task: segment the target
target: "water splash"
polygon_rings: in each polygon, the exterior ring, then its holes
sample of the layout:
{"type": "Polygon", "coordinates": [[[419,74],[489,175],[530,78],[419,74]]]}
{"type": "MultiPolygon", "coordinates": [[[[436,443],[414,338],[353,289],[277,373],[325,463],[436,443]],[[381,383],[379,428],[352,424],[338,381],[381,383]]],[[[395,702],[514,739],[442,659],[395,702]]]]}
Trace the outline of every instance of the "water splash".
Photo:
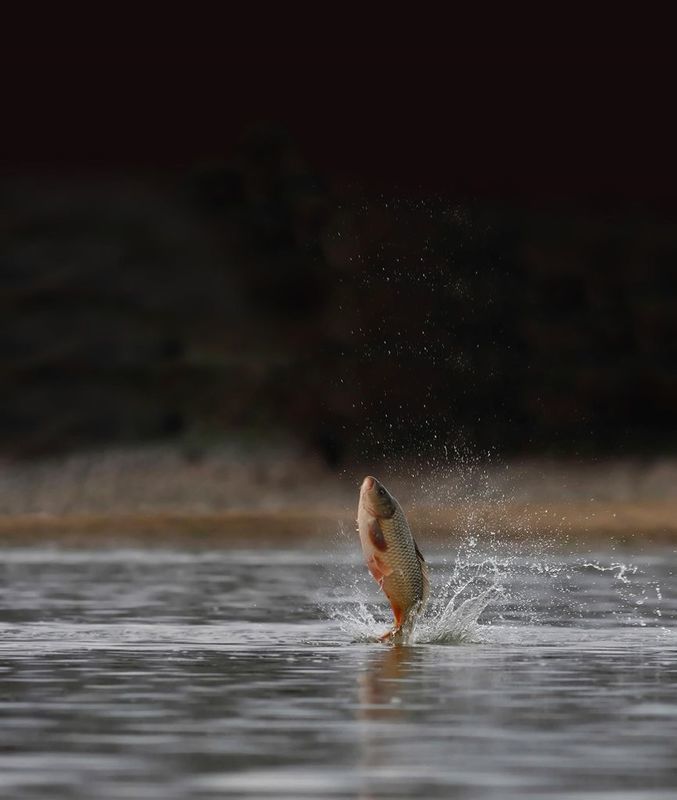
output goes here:
{"type": "MultiPolygon", "coordinates": [[[[599,627],[607,625],[642,627],[664,625],[672,598],[664,598],[665,577],[645,572],[641,555],[638,563],[623,563],[614,552],[589,550],[583,555],[565,551],[569,541],[565,520],[548,517],[548,524],[538,528],[527,513],[516,518],[511,494],[505,484],[494,484],[485,462],[457,449],[454,462],[409,477],[418,480],[418,496],[406,504],[415,511],[455,509],[454,536],[445,541],[445,532],[429,521],[431,538],[437,540],[438,552],[424,548],[431,570],[431,599],[421,615],[398,641],[404,644],[485,642],[490,626],[549,625],[599,627]],[[452,541],[456,544],[453,561],[441,557],[440,546],[447,551],[452,541]]],[[[340,601],[329,613],[341,630],[355,641],[376,641],[393,626],[391,614],[358,558],[352,532],[349,538],[342,528],[338,531],[346,552],[351,554],[352,581],[342,573],[335,599],[340,601]]],[[[425,514],[414,533],[425,543],[425,514]]]]}
{"type": "Polygon", "coordinates": [[[614,563],[608,566],[601,565],[597,562],[590,562],[586,561],[581,566],[584,568],[611,573],[614,579],[626,584],[631,583],[628,576],[637,574],[637,566],[633,565],[628,565],[620,563],[614,563]]]}
{"type": "Polygon", "coordinates": [[[457,643],[482,640],[479,618],[492,601],[503,593],[503,570],[499,562],[492,560],[486,560],[476,564],[470,564],[459,561],[455,564],[451,577],[438,592],[434,594],[430,603],[428,613],[424,613],[414,626],[411,638],[411,643],[457,643]]]}
{"type": "Polygon", "coordinates": [[[459,602],[457,594],[453,595],[441,611],[418,621],[412,632],[411,643],[445,643],[450,644],[477,641],[482,641],[481,628],[479,618],[482,613],[502,589],[498,586],[491,586],[486,589],[459,602]]]}
{"type": "MultiPolygon", "coordinates": [[[[621,627],[661,627],[665,622],[665,608],[672,614],[670,601],[664,599],[660,581],[637,564],[598,560],[570,555],[547,558],[526,558],[517,555],[469,559],[462,547],[453,563],[433,559],[431,565],[432,585],[430,602],[414,624],[397,639],[400,644],[450,644],[486,641],[492,627],[534,625],[566,627],[583,625],[592,629],[611,625],[621,627]]],[[[353,580],[346,585],[344,572],[340,600],[330,608],[330,614],[340,629],[355,642],[375,642],[393,626],[388,605],[375,599],[375,589],[361,563],[352,565],[353,580]]]]}
{"type": "MultiPolygon", "coordinates": [[[[433,587],[430,601],[424,611],[398,636],[397,643],[402,644],[442,643],[451,644],[482,640],[480,617],[491,601],[503,592],[502,581],[503,571],[498,562],[489,560],[476,564],[468,564],[457,560],[450,578],[440,587],[433,587]]],[[[356,603],[348,606],[331,608],[331,615],[341,630],[349,635],[353,641],[371,642],[376,641],[391,628],[392,623],[383,617],[383,608],[373,606],[363,598],[356,603]]]]}

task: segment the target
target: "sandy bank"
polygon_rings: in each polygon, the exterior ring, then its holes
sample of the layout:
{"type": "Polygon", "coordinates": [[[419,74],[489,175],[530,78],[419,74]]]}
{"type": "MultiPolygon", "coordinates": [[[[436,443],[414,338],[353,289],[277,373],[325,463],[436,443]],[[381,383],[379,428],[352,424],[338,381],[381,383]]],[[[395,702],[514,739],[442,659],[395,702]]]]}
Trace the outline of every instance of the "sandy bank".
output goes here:
{"type": "MultiPolygon", "coordinates": [[[[0,543],[17,546],[52,543],[68,546],[176,546],[219,547],[226,546],[253,547],[288,544],[301,545],[325,544],[341,532],[352,532],[355,523],[352,516],[340,508],[325,511],[292,509],[278,511],[240,510],[205,513],[182,513],[178,512],[40,515],[35,513],[0,516],[0,543]]],[[[481,539],[499,535],[502,539],[526,539],[545,536],[556,546],[582,542],[604,546],[612,542],[618,545],[636,547],[677,542],[677,503],[661,504],[598,504],[593,511],[589,507],[555,506],[461,506],[443,511],[419,509],[408,515],[420,541],[431,547],[453,545],[470,533],[481,539]]]]}
{"type": "Polygon", "coordinates": [[[446,465],[364,464],[333,473],[302,452],[283,446],[258,452],[240,445],[213,451],[197,460],[167,447],[85,454],[37,462],[0,463],[0,541],[17,545],[48,541],[95,545],[101,543],[215,546],[227,545],[250,546],[285,541],[297,543],[331,539],[339,530],[353,530],[358,483],[366,472],[378,474],[401,500],[421,538],[432,546],[468,535],[528,538],[544,534],[563,543],[572,538],[632,543],[677,541],[677,459],[659,459],[585,463],[542,460],[484,463],[467,459],[446,465]]]}

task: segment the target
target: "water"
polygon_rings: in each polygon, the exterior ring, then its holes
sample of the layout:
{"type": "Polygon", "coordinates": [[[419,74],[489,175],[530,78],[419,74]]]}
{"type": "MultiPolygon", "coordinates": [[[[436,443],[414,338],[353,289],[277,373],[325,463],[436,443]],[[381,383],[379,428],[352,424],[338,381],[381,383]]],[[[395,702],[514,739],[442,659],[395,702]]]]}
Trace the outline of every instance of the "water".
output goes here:
{"type": "Polygon", "coordinates": [[[483,564],[469,560],[457,568],[441,554],[430,558],[437,596],[446,582],[445,597],[408,647],[390,647],[367,641],[386,628],[387,616],[356,558],[287,550],[217,551],[70,551],[37,549],[4,549],[0,569],[0,796],[10,798],[410,798],[675,798],[677,788],[677,556],[674,550],[623,558],[607,553],[542,561],[523,558],[483,564]],[[455,606],[489,588],[492,598],[477,622],[468,610],[452,611],[445,602],[470,577],[455,606]],[[448,637],[440,636],[442,614],[448,637]]]}

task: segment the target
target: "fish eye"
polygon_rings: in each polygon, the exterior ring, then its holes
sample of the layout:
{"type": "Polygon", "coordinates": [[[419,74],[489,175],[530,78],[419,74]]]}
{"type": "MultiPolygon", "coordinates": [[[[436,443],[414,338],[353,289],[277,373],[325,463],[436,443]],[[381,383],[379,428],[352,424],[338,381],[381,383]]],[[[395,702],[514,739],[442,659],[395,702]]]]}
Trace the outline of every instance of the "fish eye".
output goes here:
{"type": "Polygon", "coordinates": [[[380,486],[378,490],[378,494],[382,496],[386,495],[385,494],[385,490],[384,487],[380,486]]]}

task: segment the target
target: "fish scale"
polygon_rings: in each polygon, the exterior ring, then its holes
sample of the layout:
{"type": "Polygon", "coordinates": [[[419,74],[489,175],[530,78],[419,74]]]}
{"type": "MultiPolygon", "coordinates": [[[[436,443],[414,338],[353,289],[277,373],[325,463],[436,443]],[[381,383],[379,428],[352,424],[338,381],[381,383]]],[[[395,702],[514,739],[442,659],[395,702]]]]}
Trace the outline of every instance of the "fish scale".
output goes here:
{"type": "Polygon", "coordinates": [[[388,561],[394,572],[384,580],[383,589],[391,601],[396,601],[405,611],[417,603],[425,600],[424,583],[422,569],[417,556],[415,543],[407,522],[399,503],[395,500],[396,508],[394,517],[379,522],[389,548],[384,554],[384,560],[388,561]]]}

